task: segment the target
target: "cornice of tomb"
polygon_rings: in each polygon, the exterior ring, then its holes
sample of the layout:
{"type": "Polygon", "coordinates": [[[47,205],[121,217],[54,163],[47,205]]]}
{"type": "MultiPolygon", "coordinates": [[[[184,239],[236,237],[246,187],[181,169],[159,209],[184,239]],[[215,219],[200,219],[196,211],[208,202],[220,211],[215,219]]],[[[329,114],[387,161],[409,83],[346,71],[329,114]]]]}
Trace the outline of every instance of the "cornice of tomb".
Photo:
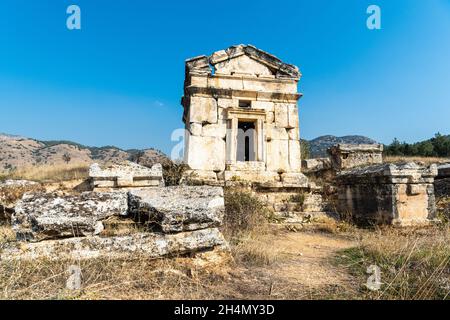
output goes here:
{"type": "Polygon", "coordinates": [[[220,98],[234,99],[235,98],[248,98],[252,100],[270,101],[280,103],[295,103],[304,95],[300,93],[269,92],[265,91],[246,90],[230,89],[207,87],[190,86],[185,88],[185,96],[198,96],[220,98]]]}

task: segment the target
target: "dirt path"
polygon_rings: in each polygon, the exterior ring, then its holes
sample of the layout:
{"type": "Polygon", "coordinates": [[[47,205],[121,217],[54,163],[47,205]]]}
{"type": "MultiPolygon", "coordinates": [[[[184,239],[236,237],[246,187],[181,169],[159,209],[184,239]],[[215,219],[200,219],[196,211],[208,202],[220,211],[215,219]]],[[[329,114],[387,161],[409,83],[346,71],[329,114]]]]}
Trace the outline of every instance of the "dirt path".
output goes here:
{"type": "Polygon", "coordinates": [[[248,267],[237,270],[232,280],[234,292],[239,294],[234,298],[255,299],[306,299],[339,297],[341,293],[349,294],[356,288],[355,279],[343,268],[336,267],[332,261],[339,251],[356,246],[355,242],[333,234],[298,232],[283,232],[279,234],[267,236],[265,241],[279,251],[280,257],[279,261],[269,265],[257,267],[248,267]]]}

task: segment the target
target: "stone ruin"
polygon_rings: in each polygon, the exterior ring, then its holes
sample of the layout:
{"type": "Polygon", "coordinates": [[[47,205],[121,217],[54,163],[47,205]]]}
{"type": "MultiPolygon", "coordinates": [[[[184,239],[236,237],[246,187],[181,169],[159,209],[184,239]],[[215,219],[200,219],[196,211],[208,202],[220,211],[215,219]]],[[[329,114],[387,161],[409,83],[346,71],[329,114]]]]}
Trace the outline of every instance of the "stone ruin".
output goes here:
{"type": "Polygon", "coordinates": [[[16,234],[18,240],[27,241],[26,245],[22,243],[11,243],[1,251],[2,259],[34,259],[40,257],[51,259],[70,258],[68,259],[119,258],[126,257],[131,254],[148,258],[210,252],[220,253],[228,250],[227,244],[218,228],[222,223],[224,211],[223,189],[219,187],[199,186],[181,186],[179,187],[158,187],[134,190],[127,192],[86,192],[79,194],[69,194],[61,192],[51,193],[40,192],[27,194],[16,204],[12,219],[12,227],[16,234]],[[120,225],[125,223],[130,226],[125,232],[118,232],[115,228],[108,229],[109,225],[120,225]]]}
{"type": "Polygon", "coordinates": [[[361,166],[368,165],[383,164],[382,152],[383,153],[383,144],[339,144],[330,148],[328,151],[330,155],[333,168],[338,171],[341,170],[353,168],[361,166]]]}
{"type": "Polygon", "coordinates": [[[428,168],[424,168],[414,163],[398,164],[384,164],[348,170],[340,172],[336,179],[338,190],[338,210],[342,213],[351,215],[357,222],[364,224],[389,224],[402,226],[426,224],[434,220],[436,213],[433,181],[438,172],[435,164],[428,168]]]}
{"type": "Polygon", "coordinates": [[[435,186],[436,196],[443,197],[447,196],[446,197],[450,196],[450,163],[446,163],[448,164],[442,164],[438,166],[438,174],[435,180],[435,186]]]}
{"type": "Polygon", "coordinates": [[[185,151],[185,163],[191,168],[194,178],[210,183],[243,180],[258,183],[279,183],[279,185],[306,186],[308,181],[301,172],[301,159],[298,110],[297,102],[302,95],[297,90],[297,85],[301,75],[297,67],[283,62],[274,56],[250,45],[238,45],[214,53],[210,56],[200,56],[186,60],[186,72],[182,104],[184,108],[183,119],[186,128],[185,151]]]}
{"type": "Polygon", "coordinates": [[[89,180],[92,191],[93,190],[120,188],[152,187],[164,186],[163,173],[162,165],[158,163],[149,168],[129,161],[110,165],[102,168],[97,163],[91,164],[89,172],[89,180]]]}

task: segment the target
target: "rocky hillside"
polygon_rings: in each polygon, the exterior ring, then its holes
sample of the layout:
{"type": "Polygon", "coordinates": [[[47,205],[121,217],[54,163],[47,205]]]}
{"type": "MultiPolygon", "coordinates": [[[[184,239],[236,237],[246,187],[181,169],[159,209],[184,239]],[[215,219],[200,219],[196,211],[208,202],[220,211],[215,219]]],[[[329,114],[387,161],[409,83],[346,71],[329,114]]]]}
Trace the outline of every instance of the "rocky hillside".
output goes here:
{"type": "Polygon", "coordinates": [[[328,157],[327,149],[334,145],[339,143],[356,144],[374,144],[378,142],[365,136],[353,135],[348,136],[338,137],[331,135],[325,135],[312,140],[308,141],[310,148],[310,154],[311,158],[324,157],[328,157]]]}
{"type": "Polygon", "coordinates": [[[29,138],[4,134],[0,134],[0,171],[8,171],[16,168],[20,168],[37,165],[57,165],[67,163],[79,164],[97,162],[103,163],[121,161],[129,159],[134,160],[138,157],[141,164],[150,164],[168,161],[167,155],[158,150],[153,149],[139,150],[123,150],[113,146],[97,147],[90,147],[69,141],[41,141],[29,138]]]}

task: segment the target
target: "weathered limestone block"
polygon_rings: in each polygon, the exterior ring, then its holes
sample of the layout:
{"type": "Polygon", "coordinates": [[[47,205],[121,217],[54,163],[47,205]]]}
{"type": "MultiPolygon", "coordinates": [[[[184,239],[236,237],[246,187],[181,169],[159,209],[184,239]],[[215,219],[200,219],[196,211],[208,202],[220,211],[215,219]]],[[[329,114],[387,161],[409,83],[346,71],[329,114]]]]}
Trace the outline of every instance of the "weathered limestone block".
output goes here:
{"type": "Polygon", "coordinates": [[[289,127],[288,112],[287,105],[282,103],[275,103],[274,107],[275,113],[275,124],[276,126],[281,128],[285,128],[289,127]]]}
{"type": "Polygon", "coordinates": [[[202,135],[203,125],[200,123],[196,123],[192,122],[194,123],[190,123],[189,127],[189,131],[191,135],[197,136],[201,136],[202,135]]]}
{"type": "Polygon", "coordinates": [[[298,140],[290,140],[288,141],[289,149],[289,159],[290,171],[295,172],[300,172],[301,170],[301,152],[300,141],[298,140]]]}
{"type": "Polygon", "coordinates": [[[267,168],[269,171],[282,172],[290,172],[289,155],[289,140],[278,140],[272,139],[271,141],[267,141],[267,168]]]}
{"type": "Polygon", "coordinates": [[[267,112],[274,112],[274,103],[270,101],[252,101],[252,106],[251,104],[252,109],[264,110],[267,112]]]}
{"type": "Polygon", "coordinates": [[[316,172],[324,170],[328,170],[332,168],[331,160],[328,158],[316,158],[314,159],[308,159],[302,160],[302,170],[306,172],[316,172]]]}
{"type": "Polygon", "coordinates": [[[299,172],[294,173],[290,172],[291,173],[283,173],[281,176],[281,181],[284,187],[307,187],[308,185],[308,178],[303,174],[299,172]]]}
{"type": "Polygon", "coordinates": [[[429,168],[423,168],[414,163],[399,165],[387,164],[373,166],[341,172],[337,177],[339,196],[339,208],[342,213],[350,213],[358,222],[369,223],[403,225],[411,225],[428,223],[435,218],[435,199],[433,183],[438,168],[434,165],[429,168]]]}
{"type": "Polygon", "coordinates": [[[218,106],[225,109],[230,108],[237,108],[238,106],[239,101],[236,99],[218,98],[218,106]]]}
{"type": "Polygon", "coordinates": [[[287,104],[288,120],[288,128],[299,128],[299,122],[297,106],[293,104],[289,104],[288,106],[287,104]]]}
{"type": "Polygon", "coordinates": [[[205,123],[217,123],[218,116],[217,113],[217,102],[215,98],[193,96],[190,99],[189,112],[189,116],[190,122],[205,123]]]}
{"type": "Polygon", "coordinates": [[[273,75],[269,68],[265,66],[251,58],[245,55],[242,55],[233,59],[228,59],[217,63],[219,57],[226,57],[221,51],[215,53],[210,61],[213,62],[217,62],[214,66],[217,73],[224,74],[229,74],[229,75],[237,73],[246,74],[250,74],[249,72],[251,71],[253,75],[273,75]]]}
{"type": "Polygon", "coordinates": [[[207,124],[203,125],[202,130],[202,136],[206,137],[210,137],[225,138],[226,134],[227,128],[226,120],[219,120],[217,124],[207,124]]]}
{"type": "Polygon", "coordinates": [[[225,168],[225,142],[222,138],[212,137],[201,137],[188,135],[186,139],[185,162],[189,164],[190,168],[195,170],[216,171],[223,171],[225,168]]]}
{"type": "Polygon", "coordinates": [[[123,216],[127,215],[128,205],[128,196],[124,193],[109,193],[85,192],[79,195],[66,195],[55,193],[48,193],[26,194],[17,204],[15,208],[15,212],[12,217],[12,226],[16,233],[18,239],[33,241],[66,237],[83,236],[97,234],[103,230],[102,220],[115,215],[119,216],[123,216]]]}
{"type": "Polygon", "coordinates": [[[172,256],[198,252],[216,248],[227,249],[227,243],[218,229],[212,228],[174,234],[146,233],[138,233],[130,235],[105,238],[97,236],[92,236],[81,238],[75,238],[60,240],[52,240],[35,243],[31,243],[17,247],[7,247],[2,252],[2,259],[7,260],[31,260],[42,258],[53,260],[67,259],[80,260],[99,258],[117,259],[141,256],[147,258],[159,258],[165,256],[172,256]]]}
{"type": "Polygon", "coordinates": [[[220,226],[221,225],[224,212],[224,206],[223,189],[219,187],[199,186],[181,186],[177,187],[157,188],[152,189],[131,191],[129,194],[129,213],[138,216],[147,216],[149,221],[166,233],[189,231],[220,226]]]}
{"type": "Polygon", "coordinates": [[[186,72],[189,73],[203,74],[207,75],[211,73],[211,68],[209,64],[209,60],[208,57],[203,55],[203,56],[194,57],[186,60],[186,72]]]}
{"type": "Polygon", "coordinates": [[[90,166],[89,175],[92,189],[109,188],[136,187],[147,187],[160,186],[164,185],[162,165],[157,163],[150,168],[128,161],[117,164],[112,164],[102,169],[96,162],[90,166]]]}
{"type": "Polygon", "coordinates": [[[288,132],[286,129],[286,128],[274,126],[273,124],[267,124],[266,127],[266,139],[271,140],[288,140],[289,138],[288,132]]]}
{"type": "Polygon", "coordinates": [[[293,128],[287,129],[288,136],[289,140],[295,140],[299,141],[300,139],[299,131],[298,126],[297,128],[293,128]]]}
{"type": "Polygon", "coordinates": [[[361,144],[357,145],[347,144],[339,144],[334,146],[328,150],[329,154],[331,155],[331,159],[333,166],[336,170],[348,169],[366,165],[370,165],[379,164],[383,163],[382,155],[383,149],[383,144],[361,144]]]}

